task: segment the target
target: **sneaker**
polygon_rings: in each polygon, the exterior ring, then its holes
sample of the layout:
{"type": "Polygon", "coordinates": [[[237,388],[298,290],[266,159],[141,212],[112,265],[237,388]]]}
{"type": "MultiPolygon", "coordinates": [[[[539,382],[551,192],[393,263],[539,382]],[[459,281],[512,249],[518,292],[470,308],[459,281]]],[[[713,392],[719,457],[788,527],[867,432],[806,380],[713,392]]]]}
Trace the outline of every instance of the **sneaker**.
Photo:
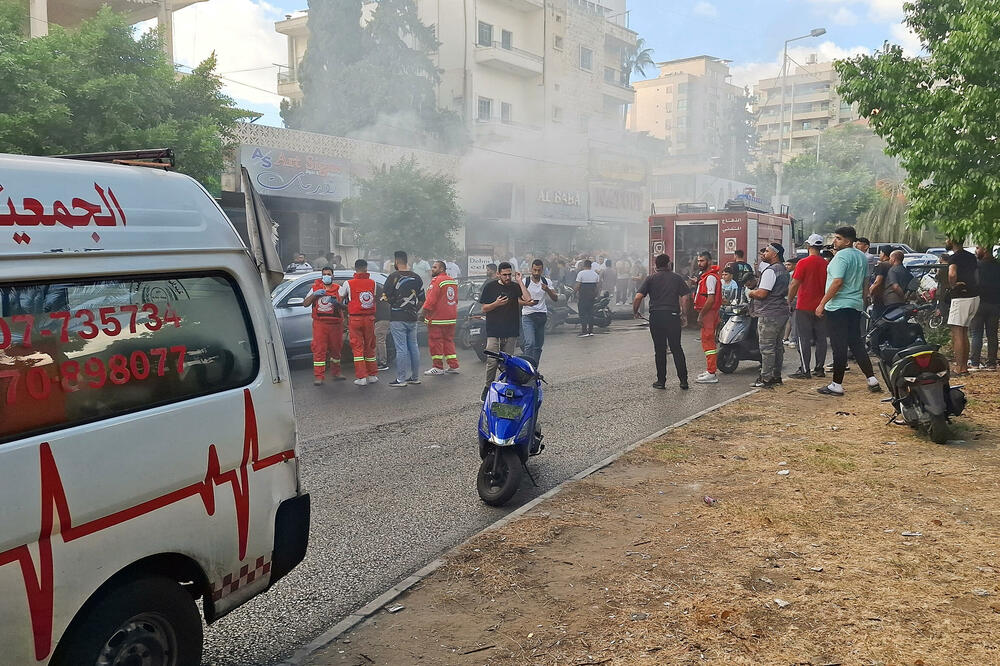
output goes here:
{"type": "Polygon", "coordinates": [[[755,382],[751,385],[754,388],[762,388],[765,386],[766,382],[762,377],[758,377],[755,382]]]}
{"type": "Polygon", "coordinates": [[[459,368],[450,368],[450,367],[444,372],[447,374],[461,374],[459,368]]]}
{"type": "Polygon", "coordinates": [[[997,370],[997,365],[995,364],[989,364],[985,366],[984,367],[985,370],[991,372],[996,372],[997,370]]]}
{"type": "Polygon", "coordinates": [[[395,379],[388,383],[389,388],[390,387],[405,387],[407,384],[407,382],[403,381],[402,382],[397,379],[395,379]]]}
{"type": "Polygon", "coordinates": [[[808,372],[804,372],[800,370],[796,372],[789,375],[789,378],[798,380],[807,379],[811,379],[811,374],[808,372]]]}
{"type": "Polygon", "coordinates": [[[654,389],[665,390],[665,383],[659,382],[655,382],[651,385],[654,389]]]}
{"type": "Polygon", "coordinates": [[[824,386],[815,390],[819,393],[823,395],[832,396],[843,397],[844,393],[841,391],[836,391],[832,389],[828,386],[824,386]]]}
{"type": "Polygon", "coordinates": [[[791,349],[797,349],[797,343],[793,341],[791,341],[788,343],[788,347],[791,349]]]}
{"type": "Polygon", "coordinates": [[[711,374],[706,371],[702,371],[696,378],[696,380],[699,380],[707,377],[711,374]]]}
{"type": "Polygon", "coordinates": [[[420,379],[415,377],[412,377],[407,380],[406,384],[418,385],[422,383],[420,379]]]}
{"type": "Polygon", "coordinates": [[[971,373],[975,373],[985,369],[985,366],[984,366],[980,364],[970,364],[968,370],[971,373]]]}
{"type": "Polygon", "coordinates": [[[826,374],[823,367],[818,367],[813,370],[812,375],[814,377],[820,378],[824,378],[826,374]]]}
{"type": "Polygon", "coordinates": [[[780,377],[775,377],[771,379],[768,383],[773,386],[782,386],[783,384],[782,378],[779,376],[780,377]]]}
{"type": "Polygon", "coordinates": [[[433,367],[428,370],[424,372],[424,375],[432,376],[443,375],[447,372],[441,368],[433,367]]]}
{"type": "Polygon", "coordinates": [[[716,374],[712,373],[707,373],[703,376],[696,377],[696,383],[705,384],[711,384],[718,383],[719,381],[716,374]]]}
{"type": "Polygon", "coordinates": [[[360,378],[355,380],[354,379],[354,384],[360,386],[366,386],[368,383],[367,378],[360,378]]]}
{"type": "Polygon", "coordinates": [[[377,375],[371,375],[367,377],[367,383],[369,384],[373,384],[378,383],[379,379],[377,375]]]}
{"type": "Polygon", "coordinates": [[[379,362],[377,367],[379,371],[385,371],[389,370],[389,365],[383,362],[379,362]]]}
{"type": "Polygon", "coordinates": [[[882,393],[883,389],[879,383],[878,383],[868,385],[868,390],[873,393],[882,393]]]}
{"type": "Polygon", "coordinates": [[[322,386],[324,382],[325,381],[321,378],[315,378],[313,384],[315,386],[322,386]]]}
{"type": "Polygon", "coordinates": [[[584,333],[581,333],[576,337],[581,338],[588,337],[588,334],[584,333]]]}
{"type": "Polygon", "coordinates": [[[685,380],[681,380],[679,385],[681,390],[687,390],[689,389],[689,385],[687,381],[685,380]]]}

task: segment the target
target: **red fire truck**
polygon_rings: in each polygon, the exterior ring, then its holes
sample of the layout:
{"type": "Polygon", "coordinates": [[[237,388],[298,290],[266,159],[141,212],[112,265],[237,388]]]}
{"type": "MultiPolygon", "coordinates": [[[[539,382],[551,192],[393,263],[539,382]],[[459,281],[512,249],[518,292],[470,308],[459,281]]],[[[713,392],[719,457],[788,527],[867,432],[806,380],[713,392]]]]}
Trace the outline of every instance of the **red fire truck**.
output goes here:
{"type": "Polygon", "coordinates": [[[706,204],[679,204],[675,214],[654,214],[649,217],[649,272],[654,270],[654,257],[665,252],[673,259],[675,271],[685,277],[697,276],[698,272],[696,262],[698,253],[705,250],[711,252],[714,262],[722,266],[735,260],[735,252],[738,248],[746,253],[746,261],[757,267],[759,249],[771,242],[778,242],[786,248],[786,257],[793,256],[793,218],[786,212],[777,215],[767,211],[758,199],[747,195],[740,195],[735,199],[729,200],[723,210],[710,210],[706,204]]]}

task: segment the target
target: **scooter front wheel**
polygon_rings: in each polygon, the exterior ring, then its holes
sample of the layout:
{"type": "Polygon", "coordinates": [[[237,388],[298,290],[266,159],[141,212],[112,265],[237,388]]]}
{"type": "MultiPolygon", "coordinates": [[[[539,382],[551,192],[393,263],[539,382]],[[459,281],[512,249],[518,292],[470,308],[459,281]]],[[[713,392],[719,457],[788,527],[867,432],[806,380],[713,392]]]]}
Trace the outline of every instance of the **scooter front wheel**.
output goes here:
{"type": "Polygon", "coordinates": [[[730,374],[736,371],[739,365],[739,357],[737,352],[733,347],[724,346],[718,350],[717,361],[718,369],[725,374],[730,374]]]}
{"type": "Polygon", "coordinates": [[[520,486],[522,473],[522,465],[517,450],[513,447],[504,447],[499,449],[495,448],[483,459],[477,477],[477,488],[480,498],[486,503],[492,506],[501,506],[511,499],[520,486]],[[494,458],[498,454],[500,457],[494,466],[494,458]]]}
{"type": "Polygon", "coordinates": [[[951,428],[945,415],[936,415],[931,417],[928,427],[928,433],[932,441],[937,444],[944,444],[949,440],[953,438],[951,428]]]}

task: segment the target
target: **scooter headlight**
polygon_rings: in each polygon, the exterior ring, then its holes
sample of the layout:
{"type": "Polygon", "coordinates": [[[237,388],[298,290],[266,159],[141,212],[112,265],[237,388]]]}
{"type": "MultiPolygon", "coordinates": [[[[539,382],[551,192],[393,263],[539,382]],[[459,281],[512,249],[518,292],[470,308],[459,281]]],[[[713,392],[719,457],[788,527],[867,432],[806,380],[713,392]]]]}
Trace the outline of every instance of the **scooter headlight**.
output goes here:
{"type": "Polygon", "coordinates": [[[488,432],[489,429],[487,417],[485,411],[483,411],[480,418],[479,423],[479,427],[482,432],[488,432]]]}
{"type": "Polygon", "coordinates": [[[525,422],[518,433],[517,440],[522,440],[528,436],[531,425],[531,418],[525,420],[525,422]]]}

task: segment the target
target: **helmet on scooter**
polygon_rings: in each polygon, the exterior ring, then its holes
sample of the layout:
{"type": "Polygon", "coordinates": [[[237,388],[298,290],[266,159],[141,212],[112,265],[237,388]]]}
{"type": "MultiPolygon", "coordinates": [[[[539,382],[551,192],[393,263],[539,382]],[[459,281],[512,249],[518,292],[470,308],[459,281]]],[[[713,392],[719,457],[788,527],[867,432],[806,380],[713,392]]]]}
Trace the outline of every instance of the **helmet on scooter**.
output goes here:
{"type": "Polygon", "coordinates": [[[506,362],[504,371],[507,379],[509,382],[517,385],[526,386],[533,380],[536,374],[535,368],[528,360],[515,356],[511,356],[506,362]]]}

